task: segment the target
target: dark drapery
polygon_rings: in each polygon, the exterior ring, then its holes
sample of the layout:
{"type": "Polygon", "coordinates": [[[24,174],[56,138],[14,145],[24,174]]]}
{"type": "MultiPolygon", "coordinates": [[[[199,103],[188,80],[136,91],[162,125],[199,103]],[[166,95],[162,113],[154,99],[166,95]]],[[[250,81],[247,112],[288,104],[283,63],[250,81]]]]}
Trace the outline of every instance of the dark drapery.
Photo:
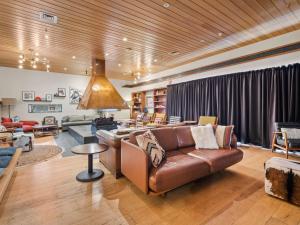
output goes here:
{"type": "Polygon", "coordinates": [[[171,85],[168,86],[167,97],[167,112],[168,116],[180,116],[184,120],[198,120],[200,115],[216,115],[219,120],[219,124],[235,124],[235,132],[241,142],[254,144],[269,147],[274,124],[275,121],[290,122],[300,122],[300,64],[294,64],[292,65],[265,69],[261,70],[238,73],[202,79],[171,85]]]}

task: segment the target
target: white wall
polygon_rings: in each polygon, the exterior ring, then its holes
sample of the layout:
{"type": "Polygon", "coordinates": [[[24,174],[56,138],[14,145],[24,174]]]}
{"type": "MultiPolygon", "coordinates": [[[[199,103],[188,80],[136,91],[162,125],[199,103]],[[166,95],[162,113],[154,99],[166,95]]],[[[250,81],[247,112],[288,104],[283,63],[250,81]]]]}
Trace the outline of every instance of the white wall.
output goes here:
{"type": "MultiPolygon", "coordinates": [[[[17,98],[17,105],[11,108],[12,116],[18,115],[23,120],[36,120],[41,122],[44,116],[51,115],[55,116],[60,121],[63,116],[69,115],[96,114],[95,110],[76,110],[77,105],[73,105],[69,104],[69,87],[81,89],[84,91],[89,81],[89,77],[77,75],[70,75],[58,73],[47,72],[15,69],[13,68],[0,67],[0,98],[17,98]],[[66,88],[67,93],[67,97],[63,98],[53,98],[52,104],[62,104],[62,113],[28,113],[28,104],[37,104],[34,102],[22,102],[22,91],[35,91],[35,95],[43,97],[47,94],[52,94],[56,93],[58,88],[66,88]]],[[[122,118],[129,118],[129,110],[123,110],[118,112],[113,112],[116,116],[117,119],[122,118]]],[[[8,116],[8,106],[1,106],[0,116],[8,116]]],[[[121,85],[116,81],[112,80],[112,82],[116,87],[118,91],[121,85]]]]}

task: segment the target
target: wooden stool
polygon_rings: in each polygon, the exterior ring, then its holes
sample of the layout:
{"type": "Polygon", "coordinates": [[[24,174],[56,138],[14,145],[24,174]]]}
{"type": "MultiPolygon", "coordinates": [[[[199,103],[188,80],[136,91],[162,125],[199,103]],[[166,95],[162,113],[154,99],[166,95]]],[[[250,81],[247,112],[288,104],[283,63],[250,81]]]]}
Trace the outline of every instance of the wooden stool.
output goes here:
{"type": "Polygon", "coordinates": [[[271,195],[282,199],[295,204],[300,205],[300,162],[281,158],[273,157],[265,162],[265,192],[271,195]]]}

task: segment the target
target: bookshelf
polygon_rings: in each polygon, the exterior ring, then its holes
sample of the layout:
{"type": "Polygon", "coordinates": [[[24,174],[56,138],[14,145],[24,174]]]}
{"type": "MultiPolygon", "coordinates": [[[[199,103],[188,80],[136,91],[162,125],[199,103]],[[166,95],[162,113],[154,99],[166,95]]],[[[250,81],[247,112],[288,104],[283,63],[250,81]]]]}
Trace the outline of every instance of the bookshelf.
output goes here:
{"type": "Polygon", "coordinates": [[[145,108],[147,108],[148,112],[151,113],[166,113],[166,106],[167,88],[158,88],[160,89],[155,89],[139,92],[135,92],[131,94],[132,98],[131,117],[131,118],[135,119],[138,113],[143,112],[144,112],[145,108]]]}

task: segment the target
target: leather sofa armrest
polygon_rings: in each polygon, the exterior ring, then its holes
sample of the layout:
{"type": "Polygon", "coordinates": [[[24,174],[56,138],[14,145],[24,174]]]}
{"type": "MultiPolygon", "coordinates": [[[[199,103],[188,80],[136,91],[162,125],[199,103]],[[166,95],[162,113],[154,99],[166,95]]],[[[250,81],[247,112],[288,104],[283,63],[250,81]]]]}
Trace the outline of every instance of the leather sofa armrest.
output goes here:
{"type": "Polygon", "coordinates": [[[121,171],[124,176],[125,176],[132,182],[141,190],[145,193],[148,193],[149,173],[148,175],[149,165],[149,159],[147,154],[141,149],[137,146],[129,142],[125,139],[121,139],[121,171]]]}

